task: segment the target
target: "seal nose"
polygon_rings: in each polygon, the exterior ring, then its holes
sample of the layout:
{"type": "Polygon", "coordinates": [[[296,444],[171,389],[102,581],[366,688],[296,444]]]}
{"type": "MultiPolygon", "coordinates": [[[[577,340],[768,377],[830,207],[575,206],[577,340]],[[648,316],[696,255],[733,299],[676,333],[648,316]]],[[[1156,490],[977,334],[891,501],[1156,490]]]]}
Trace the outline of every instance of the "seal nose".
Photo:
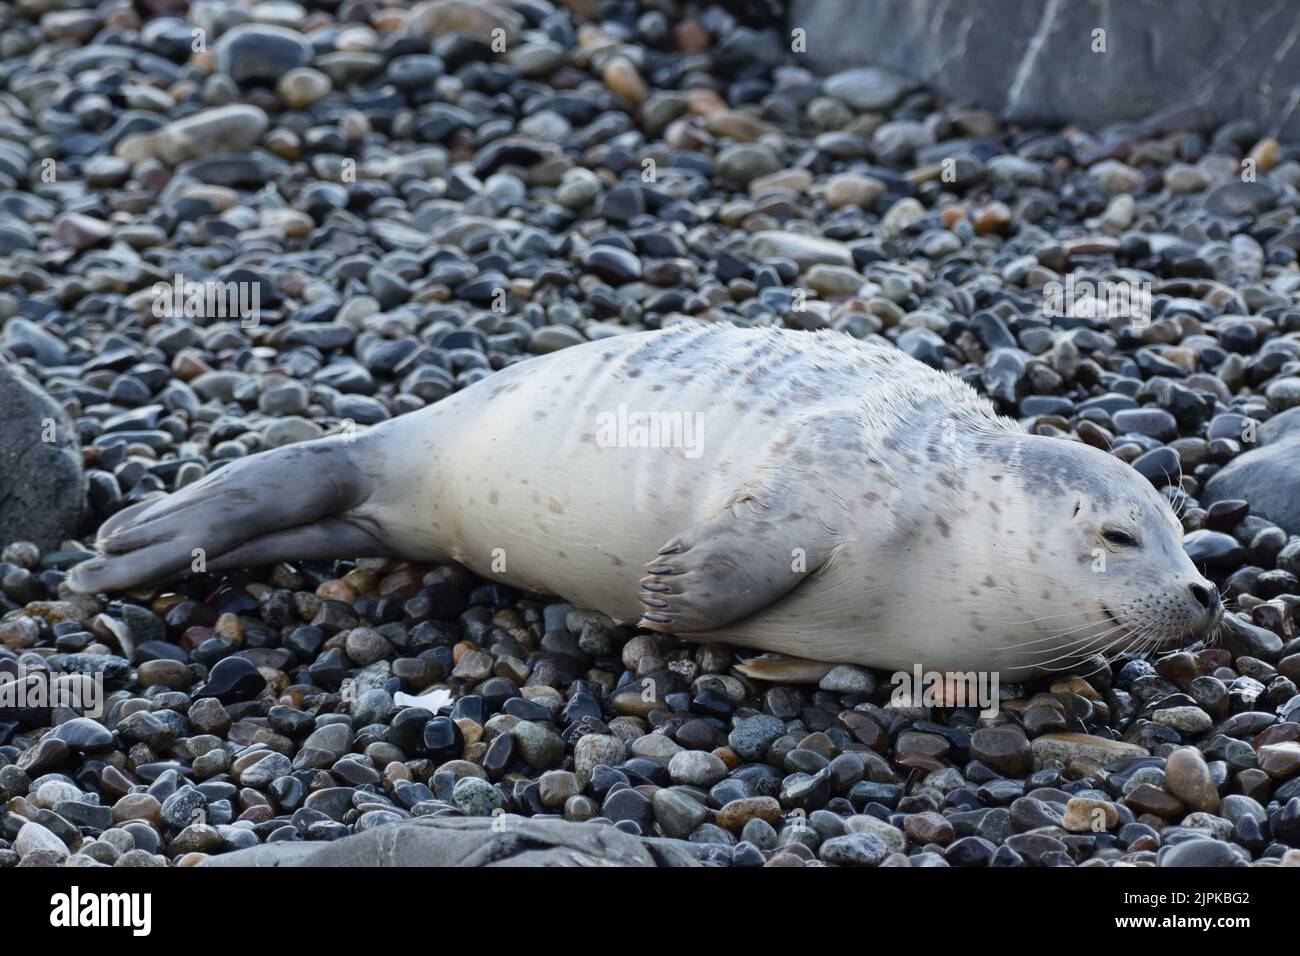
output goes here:
{"type": "Polygon", "coordinates": [[[1195,600],[1210,614],[1216,614],[1221,608],[1220,594],[1217,587],[1213,584],[1207,582],[1208,586],[1198,583],[1190,584],[1190,590],[1195,600]]]}

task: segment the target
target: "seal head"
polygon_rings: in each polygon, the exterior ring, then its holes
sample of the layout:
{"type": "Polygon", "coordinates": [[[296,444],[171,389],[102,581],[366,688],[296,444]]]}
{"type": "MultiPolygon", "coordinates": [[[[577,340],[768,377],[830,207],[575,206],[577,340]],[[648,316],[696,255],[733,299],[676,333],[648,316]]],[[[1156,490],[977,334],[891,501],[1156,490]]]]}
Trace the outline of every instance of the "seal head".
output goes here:
{"type": "MultiPolygon", "coordinates": [[[[1004,560],[1020,563],[1003,585],[1007,602],[1039,636],[1007,647],[1020,658],[1015,665],[1045,671],[1065,669],[1087,657],[1165,648],[1187,637],[1212,634],[1221,619],[1222,605],[1216,585],[1201,575],[1182,547],[1182,527],[1166,499],[1143,477],[1115,457],[1083,444],[1036,435],[990,443],[981,459],[989,484],[1004,484],[1005,493],[973,507],[973,518],[992,519],[982,533],[998,535],[1004,560]]],[[[966,533],[981,533],[970,525],[966,533]]]]}

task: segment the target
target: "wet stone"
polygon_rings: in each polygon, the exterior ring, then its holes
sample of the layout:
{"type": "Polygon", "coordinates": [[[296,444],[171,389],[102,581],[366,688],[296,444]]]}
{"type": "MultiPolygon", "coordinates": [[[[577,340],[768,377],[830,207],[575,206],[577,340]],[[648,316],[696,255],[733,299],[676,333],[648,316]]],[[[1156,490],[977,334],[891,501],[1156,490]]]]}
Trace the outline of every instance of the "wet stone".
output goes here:
{"type": "Polygon", "coordinates": [[[1029,742],[1019,729],[1008,727],[978,729],[971,737],[970,752],[972,758],[979,760],[1008,777],[1024,776],[1032,767],[1032,753],[1029,742]]]}
{"type": "Polygon", "coordinates": [[[873,867],[878,865],[884,858],[888,851],[886,845],[878,836],[864,832],[838,836],[824,842],[819,851],[819,858],[825,862],[843,866],[860,866],[873,867]]]}

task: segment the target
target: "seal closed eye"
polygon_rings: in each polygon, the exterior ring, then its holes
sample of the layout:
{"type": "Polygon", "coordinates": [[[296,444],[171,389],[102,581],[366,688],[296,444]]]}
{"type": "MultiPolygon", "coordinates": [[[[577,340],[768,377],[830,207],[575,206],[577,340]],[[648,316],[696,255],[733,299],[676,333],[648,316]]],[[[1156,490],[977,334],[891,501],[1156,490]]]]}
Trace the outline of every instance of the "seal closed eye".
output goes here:
{"type": "Polygon", "coordinates": [[[134,505],[105,522],[96,541],[102,555],[75,567],[69,580],[77,591],[120,590],[187,572],[198,548],[213,571],[291,560],[390,555],[426,562],[458,561],[478,574],[603,611],[619,622],[755,647],[810,661],[883,667],[998,670],[1015,677],[1046,672],[1093,653],[1174,640],[1216,625],[1218,610],[1202,599],[1207,586],[1182,551],[1179,525],[1149,483],[1121,461],[1080,443],[1029,435],[964,384],[891,348],[832,332],[814,333],[683,323],[665,329],[587,343],[511,366],[431,406],[374,427],[351,441],[336,436],[249,456],[174,494],[134,505]],[[1135,548],[1102,538],[1101,516],[1120,528],[1136,512],[1142,523],[1135,548]],[[1111,556],[1106,573],[1091,570],[1099,546],[1111,556]]]}

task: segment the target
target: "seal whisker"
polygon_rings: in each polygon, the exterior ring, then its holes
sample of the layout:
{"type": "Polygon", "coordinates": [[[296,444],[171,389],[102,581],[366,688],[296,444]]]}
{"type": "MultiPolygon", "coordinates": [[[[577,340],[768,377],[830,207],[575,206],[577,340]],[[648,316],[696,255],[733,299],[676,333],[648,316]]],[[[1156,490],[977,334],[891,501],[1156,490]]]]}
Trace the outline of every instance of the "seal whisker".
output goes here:
{"type": "Polygon", "coordinates": [[[1066,630],[1054,633],[1048,636],[1014,645],[1003,645],[1001,649],[1008,649],[1018,647],[1030,646],[1035,644],[1058,641],[1062,638],[1084,629],[1090,626],[1096,626],[1105,624],[1105,620],[1091,620],[1066,630]]]}
{"type": "Polygon", "coordinates": [[[1035,623],[1046,620],[1069,616],[1073,614],[1084,613],[1091,608],[1080,608],[1076,607],[1056,614],[1049,614],[1027,619],[1016,619],[1006,623],[1024,624],[1035,623]]]}
{"type": "Polygon", "coordinates": [[[1220,618],[1213,631],[1206,640],[1207,646],[1214,646],[1218,644],[1221,638],[1224,626],[1222,618],[1220,618]]]}
{"type": "MultiPolygon", "coordinates": [[[[1042,629],[1032,627],[1036,625],[1045,625],[1051,622],[1059,626],[1072,623],[1073,615],[1064,620],[1050,618],[1045,618],[1027,621],[1007,620],[995,622],[1003,626],[1013,628],[1019,628],[1042,629]]],[[[1049,637],[1040,639],[1049,639],[1060,636],[1060,633],[1055,633],[1049,637]]],[[[1087,611],[1079,611],[1079,616],[1088,613],[1087,611]]],[[[1084,621],[1077,626],[1081,626],[1090,622],[1084,621]]]]}
{"type": "Polygon", "coordinates": [[[1022,626],[1035,624],[1089,613],[1094,609],[1090,608],[1077,608],[1060,614],[1046,615],[1040,617],[1023,620],[1008,620],[1000,621],[1000,623],[1012,626],[1022,626]]]}
{"type": "Polygon", "coordinates": [[[1163,639],[1162,635],[1148,623],[1144,623],[1139,633],[1139,639],[1132,651],[1137,658],[1144,659],[1163,639]]]}
{"type": "Polygon", "coordinates": [[[1082,647],[1076,648],[1065,653],[1035,664],[1038,668],[1054,672],[1069,669],[1078,665],[1081,660],[1099,653],[1104,657],[1111,648],[1120,642],[1131,639],[1133,624],[1121,624],[1096,637],[1090,639],[1082,647]],[[1099,650],[1089,648],[1088,644],[1107,638],[1116,632],[1121,632],[1099,650]],[[1069,663],[1054,668],[1047,665],[1063,659],[1068,659],[1069,663]]]}
{"type": "MultiPolygon", "coordinates": [[[[1104,630],[1097,634],[1090,635],[1086,634],[1077,636],[1068,642],[1061,644],[1059,648],[1079,650],[1085,648],[1090,644],[1094,644],[1109,637],[1122,629],[1134,627],[1132,622],[1115,622],[1104,630]]],[[[1107,623],[1103,621],[1092,622],[1099,626],[1107,623]]],[[[1058,648],[1047,648],[1044,652],[1045,653],[1058,648]]],[[[1057,635],[1055,639],[1059,640],[1063,635],[1057,635]]]]}
{"type": "Polygon", "coordinates": [[[1090,645],[1106,638],[1120,627],[1116,626],[1095,635],[1084,636],[1060,646],[1047,648],[1042,651],[1043,655],[1055,651],[1063,651],[1054,657],[1046,658],[1044,662],[1048,663],[1068,656],[1072,657],[1087,649],[1090,645]]]}
{"type": "Polygon", "coordinates": [[[1159,636],[1149,632],[1145,637],[1140,638],[1134,647],[1130,651],[1137,659],[1145,659],[1160,642],[1159,636]]]}

